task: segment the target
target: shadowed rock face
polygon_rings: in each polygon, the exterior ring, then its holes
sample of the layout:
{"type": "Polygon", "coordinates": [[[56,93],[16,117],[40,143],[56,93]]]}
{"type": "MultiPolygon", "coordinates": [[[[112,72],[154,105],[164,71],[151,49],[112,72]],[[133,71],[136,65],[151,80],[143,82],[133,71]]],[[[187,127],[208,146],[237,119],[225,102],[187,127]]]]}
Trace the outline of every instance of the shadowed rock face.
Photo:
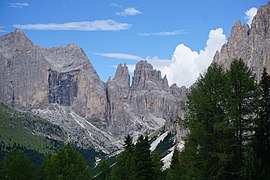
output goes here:
{"type": "Polygon", "coordinates": [[[251,27],[247,25],[241,25],[239,20],[233,27],[229,38],[227,44],[224,44],[220,52],[218,52],[215,54],[213,62],[224,65],[225,68],[229,68],[230,64],[233,59],[237,59],[241,58],[256,74],[257,80],[259,80],[262,73],[263,67],[267,68],[268,72],[270,72],[270,2],[266,5],[261,7],[258,11],[252,22],[251,27]]]}
{"type": "Polygon", "coordinates": [[[172,120],[179,116],[184,116],[184,111],[180,108],[180,103],[186,96],[187,88],[179,88],[174,84],[170,89],[166,76],[161,78],[161,72],[153,69],[153,66],[145,61],[140,61],[136,66],[132,83],[130,87],[130,77],[127,65],[119,64],[114,78],[106,83],[102,82],[90,62],[81,48],[73,44],[55,48],[43,48],[33,44],[24,34],[21,30],[17,29],[15,31],[0,37],[0,101],[6,104],[22,110],[30,111],[61,127],[67,134],[67,141],[75,143],[79,146],[86,147],[90,146],[108,153],[116,150],[121,146],[120,141],[128,134],[135,136],[141,134],[148,134],[166,125],[167,129],[173,129],[172,120]]]}
{"type": "Polygon", "coordinates": [[[49,103],[56,103],[62,106],[71,106],[71,105],[76,98],[77,97],[78,89],[78,83],[76,77],[78,73],[78,70],[68,72],[64,73],[58,73],[57,71],[53,71],[49,70],[48,82],[49,90],[48,95],[48,99],[49,103]]]}

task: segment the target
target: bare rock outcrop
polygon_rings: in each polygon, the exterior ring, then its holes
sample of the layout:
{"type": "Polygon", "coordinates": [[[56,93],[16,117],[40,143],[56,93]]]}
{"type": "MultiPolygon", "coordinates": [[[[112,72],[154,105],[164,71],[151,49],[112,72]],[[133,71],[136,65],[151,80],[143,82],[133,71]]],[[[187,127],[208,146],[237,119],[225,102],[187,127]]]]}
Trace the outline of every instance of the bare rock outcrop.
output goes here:
{"type": "Polygon", "coordinates": [[[213,62],[224,65],[225,68],[228,68],[233,59],[237,59],[241,58],[256,74],[257,80],[259,80],[262,73],[263,67],[267,68],[268,72],[270,72],[270,11],[270,2],[266,5],[261,7],[254,18],[250,27],[247,25],[242,25],[239,20],[233,27],[229,38],[227,44],[224,44],[220,52],[218,52],[215,54],[213,62]]]}

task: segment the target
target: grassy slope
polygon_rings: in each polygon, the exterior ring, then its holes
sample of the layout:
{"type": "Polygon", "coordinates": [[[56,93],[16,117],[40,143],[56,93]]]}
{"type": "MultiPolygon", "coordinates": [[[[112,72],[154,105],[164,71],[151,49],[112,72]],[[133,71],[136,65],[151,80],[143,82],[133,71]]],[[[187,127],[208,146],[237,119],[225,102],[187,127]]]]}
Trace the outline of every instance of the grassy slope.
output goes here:
{"type": "MultiPolygon", "coordinates": [[[[50,152],[54,153],[57,149],[64,146],[63,141],[58,141],[47,138],[46,136],[55,136],[61,139],[66,139],[65,135],[60,128],[37,116],[35,116],[29,113],[21,112],[15,109],[0,103],[0,160],[2,159],[1,156],[3,156],[7,153],[13,148],[19,149],[23,151],[28,154],[29,158],[35,160],[33,161],[41,162],[45,155],[50,152]]],[[[77,151],[82,155],[90,166],[94,168],[95,162],[95,156],[100,158],[106,156],[104,153],[95,151],[93,148],[83,149],[76,147],[77,151]]]]}
{"type": "Polygon", "coordinates": [[[56,149],[59,145],[59,141],[52,140],[46,137],[46,135],[54,135],[60,138],[64,139],[64,134],[59,127],[56,126],[43,119],[28,113],[18,111],[12,108],[7,107],[6,105],[0,104],[0,139],[1,143],[6,145],[13,146],[13,144],[26,147],[28,149],[34,150],[39,152],[43,154],[50,152],[56,149]]]}

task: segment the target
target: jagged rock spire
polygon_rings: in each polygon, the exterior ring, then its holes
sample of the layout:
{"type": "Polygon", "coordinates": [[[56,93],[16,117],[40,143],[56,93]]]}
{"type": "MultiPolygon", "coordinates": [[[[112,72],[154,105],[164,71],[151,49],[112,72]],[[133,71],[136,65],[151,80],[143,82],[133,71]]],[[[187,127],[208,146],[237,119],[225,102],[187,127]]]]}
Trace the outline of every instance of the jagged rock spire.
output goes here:
{"type": "Polygon", "coordinates": [[[253,72],[257,74],[256,75],[257,80],[259,80],[261,76],[263,68],[264,67],[268,68],[268,72],[270,72],[270,44],[269,46],[270,38],[270,3],[258,9],[257,13],[254,18],[250,27],[246,24],[241,24],[239,20],[236,22],[231,31],[231,34],[229,38],[227,43],[223,45],[220,52],[216,52],[213,62],[223,65],[226,69],[230,67],[231,62],[235,59],[241,58],[248,66],[252,68],[253,72]]]}
{"type": "Polygon", "coordinates": [[[120,64],[118,66],[114,77],[113,80],[117,81],[121,81],[121,84],[122,82],[124,86],[129,87],[130,85],[130,77],[128,68],[126,64],[126,62],[124,65],[120,64]]]}
{"type": "Polygon", "coordinates": [[[154,69],[152,65],[146,61],[144,61],[142,60],[136,64],[136,67],[134,71],[134,75],[132,81],[132,85],[131,89],[134,90],[138,91],[139,90],[151,90],[155,89],[168,91],[167,90],[169,89],[168,82],[166,75],[165,75],[163,79],[161,76],[161,72],[158,70],[154,69]]]}

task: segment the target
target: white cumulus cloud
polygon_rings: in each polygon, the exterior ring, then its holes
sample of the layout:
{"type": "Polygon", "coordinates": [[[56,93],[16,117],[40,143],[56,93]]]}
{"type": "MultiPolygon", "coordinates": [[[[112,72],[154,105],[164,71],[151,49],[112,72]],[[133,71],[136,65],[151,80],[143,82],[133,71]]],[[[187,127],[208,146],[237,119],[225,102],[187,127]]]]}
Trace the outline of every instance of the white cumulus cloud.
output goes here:
{"type": "Polygon", "coordinates": [[[117,12],[114,14],[121,16],[133,16],[138,15],[143,13],[135,8],[131,7],[123,9],[121,12],[117,12]]]}
{"type": "Polygon", "coordinates": [[[187,32],[183,30],[176,30],[174,31],[168,31],[156,32],[152,32],[138,33],[139,36],[173,36],[183,34],[187,34],[187,32]]]}
{"type": "Polygon", "coordinates": [[[69,30],[88,31],[113,31],[126,30],[130,28],[131,26],[131,24],[123,23],[118,22],[110,19],[106,20],[102,20],[88,21],[75,22],[59,23],[37,24],[17,24],[13,25],[13,27],[22,29],[33,30],[69,30]]]}
{"type": "Polygon", "coordinates": [[[164,76],[166,73],[169,83],[170,84],[176,83],[179,86],[186,86],[188,87],[194,83],[199,76],[199,74],[204,72],[211,63],[213,59],[215,52],[220,50],[223,44],[226,43],[226,37],[223,33],[223,29],[221,28],[210,31],[208,39],[206,43],[206,47],[199,52],[194,51],[190,48],[182,44],[178,45],[175,50],[173,54],[172,59],[169,64],[169,65],[157,68],[162,72],[164,76]]]}
{"type": "Polygon", "coordinates": [[[245,12],[246,17],[244,18],[247,20],[247,24],[250,26],[254,17],[257,13],[257,8],[253,7],[251,8],[245,12]]]}
{"type": "Polygon", "coordinates": [[[30,6],[28,3],[22,2],[17,2],[13,3],[9,3],[10,7],[15,8],[22,8],[30,6]]]}

